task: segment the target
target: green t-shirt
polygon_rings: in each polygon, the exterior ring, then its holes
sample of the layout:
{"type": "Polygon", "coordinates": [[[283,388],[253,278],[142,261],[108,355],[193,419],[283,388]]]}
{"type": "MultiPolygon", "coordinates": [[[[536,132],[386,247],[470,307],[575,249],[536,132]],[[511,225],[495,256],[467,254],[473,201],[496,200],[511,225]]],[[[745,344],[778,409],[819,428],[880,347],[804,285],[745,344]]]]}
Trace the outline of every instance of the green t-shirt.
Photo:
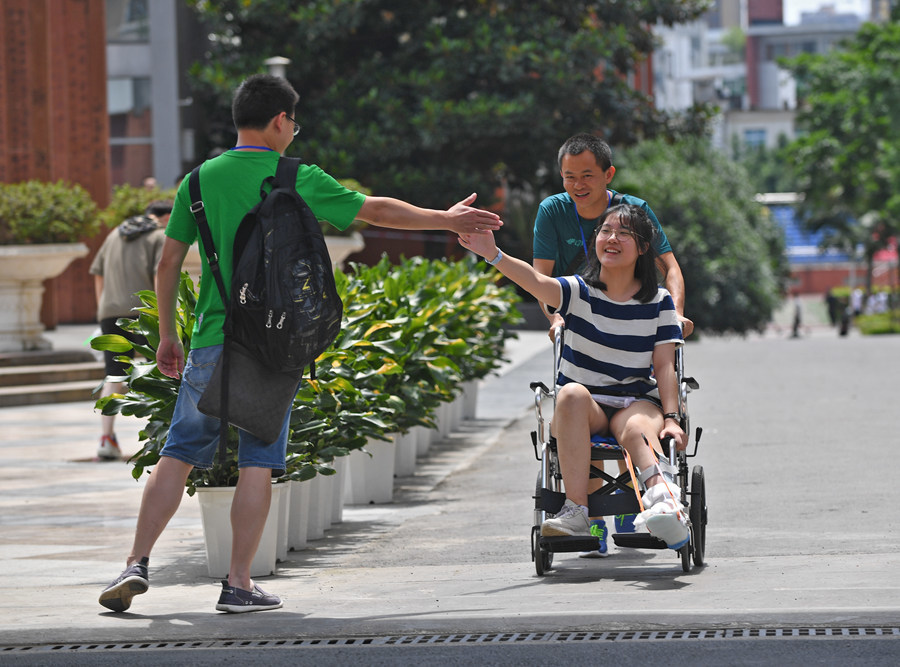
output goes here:
{"type": "MultiPolygon", "coordinates": [[[[279,156],[275,151],[229,151],[202,164],[200,172],[200,185],[206,213],[216,249],[226,290],[230,290],[233,241],[243,216],[260,201],[260,185],[267,176],[274,176],[279,156]]],[[[340,230],[346,229],[354,220],[365,200],[365,195],[345,188],[316,165],[301,165],[298,171],[297,190],[317,218],[328,222],[340,230]]],[[[204,252],[200,250],[202,266],[199,298],[196,309],[197,319],[192,336],[192,348],[197,349],[223,343],[224,307],[204,252]]],[[[190,208],[189,179],[185,178],[179,187],[172,213],[166,228],[166,236],[191,245],[198,237],[198,228],[190,208]]]]}

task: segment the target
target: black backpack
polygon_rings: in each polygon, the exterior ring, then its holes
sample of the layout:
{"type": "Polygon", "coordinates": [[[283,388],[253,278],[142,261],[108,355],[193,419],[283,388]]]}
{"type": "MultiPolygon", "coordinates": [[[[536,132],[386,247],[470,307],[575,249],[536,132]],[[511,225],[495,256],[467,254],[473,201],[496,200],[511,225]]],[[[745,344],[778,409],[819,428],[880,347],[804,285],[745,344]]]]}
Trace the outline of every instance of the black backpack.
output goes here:
{"type": "Polygon", "coordinates": [[[221,420],[220,450],[222,457],[229,422],[271,443],[276,439],[305,367],[314,378],[314,360],[333,343],[341,328],[343,306],[335,286],[332,263],[317,219],[296,190],[299,159],[280,157],[274,178],[269,176],[260,184],[260,202],[245,214],[235,236],[233,250],[233,273],[230,298],[226,298],[226,292],[200,192],[199,165],[191,172],[188,189],[207,259],[226,309],[224,353],[198,405],[198,410],[221,420]]]}
{"type": "MultiPolygon", "coordinates": [[[[272,371],[302,371],[330,346],[340,331],[343,307],[335,285],[332,263],[317,219],[295,188],[300,159],[280,157],[275,177],[267,177],[260,186],[260,202],[245,215],[236,233],[233,249],[233,272],[230,301],[226,305],[225,333],[272,371]]],[[[200,201],[198,168],[193,171],[191,185],[196,182],[197,193],[191,195],[192,201],[200,201]]],[[[213,247],[211,236],[203,239],[205,247],[213,247]]]]}

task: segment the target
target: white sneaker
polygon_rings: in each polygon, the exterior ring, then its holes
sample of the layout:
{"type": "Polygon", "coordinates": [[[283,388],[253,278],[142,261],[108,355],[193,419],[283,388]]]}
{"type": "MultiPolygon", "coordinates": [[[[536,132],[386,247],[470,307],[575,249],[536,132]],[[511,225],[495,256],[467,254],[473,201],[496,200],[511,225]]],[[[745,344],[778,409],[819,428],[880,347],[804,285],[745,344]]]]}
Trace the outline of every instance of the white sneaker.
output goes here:
{"type": "Polygon", "coordinates": [[[586,507],[579,505],[568,499],[559,512],[552,518],[545,520],[541,526],[541,536],[591,536],[590,523],[586,507]]]}
{"type": "Polygon", "coordinates": [[[646,526],[647,530],[656,537],[666,542],[668,548],[677,550],[687,543],[690,536],[689,523],[680,499],[681,491],[677,485],[660,483],[649,488],[642,496],[642,501],[646,509],[637,516],[634,523],[636,529],[646,526]]]}
{"type": "Polygon", "coordinates": [[[651,516],[646,519],[646,524],[649,531],[652,535],[664,541],[669,549],[678,550],[689,541],[690,533],[689,529],[682,520],[683,514],[664,513],[651,516]]]}
{"type": "Polygon", "coordinates": [[[102,460],[120,460],[122,456],[116,437],[103,435],[100,440],[97,451],[97,457],[102,460]]]}

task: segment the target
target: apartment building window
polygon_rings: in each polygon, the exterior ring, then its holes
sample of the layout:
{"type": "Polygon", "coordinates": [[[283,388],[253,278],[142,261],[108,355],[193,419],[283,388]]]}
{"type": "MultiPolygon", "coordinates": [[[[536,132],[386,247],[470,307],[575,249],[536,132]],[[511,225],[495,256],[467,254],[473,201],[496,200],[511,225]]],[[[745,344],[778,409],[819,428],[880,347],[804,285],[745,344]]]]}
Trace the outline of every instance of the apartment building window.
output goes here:
{"type": "Polygon", "coordinates": [[[107,42],[149,42],[149,27],[148,0],[106,0],[107,42]]]}
{"type": "Polygon", "coordinates": [[[109,78],[107,83],[110,138],[111,175],[113,184],[140,184],[145,177],[153,175],[152,100],[151,81],[149,77],[124,77],[120,78],[109,78]]]}
{"type": "Polygon", "coordinates": [[[753,128],[743,130],[743,141],[746,146],[754,148],[765,146],[766,140],[766,130],[761,128],[753,128]]]}

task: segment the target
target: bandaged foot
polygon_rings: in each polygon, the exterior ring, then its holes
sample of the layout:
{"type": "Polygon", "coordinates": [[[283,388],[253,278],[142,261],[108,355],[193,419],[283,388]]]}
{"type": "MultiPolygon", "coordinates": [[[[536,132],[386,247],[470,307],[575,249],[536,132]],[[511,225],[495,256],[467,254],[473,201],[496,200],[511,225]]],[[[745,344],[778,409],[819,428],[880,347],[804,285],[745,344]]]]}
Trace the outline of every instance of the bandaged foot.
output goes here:
{"type": "Polygon", "coordinates": [[[681,491],[677,485],[660,483],[651,487],[643,494],[642,499],[643,504],[646,509],[635,517],[634,525],[636,530],[645,528],[654,536],[664,541],[670,549],[678,549],[685,545],[690,537],[689,523],[680,500],[681,491]]]}

